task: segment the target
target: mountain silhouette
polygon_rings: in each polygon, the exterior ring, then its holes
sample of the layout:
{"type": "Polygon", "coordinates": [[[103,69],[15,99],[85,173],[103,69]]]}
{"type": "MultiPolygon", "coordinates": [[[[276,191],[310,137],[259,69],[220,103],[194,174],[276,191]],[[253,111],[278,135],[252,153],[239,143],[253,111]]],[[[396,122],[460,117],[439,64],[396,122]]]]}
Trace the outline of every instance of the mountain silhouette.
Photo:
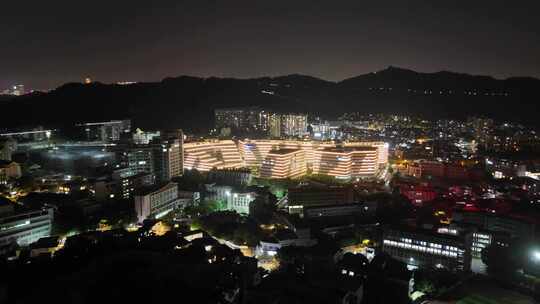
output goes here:
{"type": "Polygon", "coordinates": [[[48,92],[8,98],[2,97],[2,109],[7,113],[0,122],[0,127],[11,127],[25,125],[63,126],[80,122],[130,118],[137,127],[150,129],[180,127],[192,131],[203,131],[213,126],[213,110],[217,108],[247,106],[260,106],[276,111],[303,112],[331,119],[345,112],[382,113],[397,113],[421,115],[430,118],[464,118],[471,115],[491,116],[495,119],[536,124],[538,114],[536,102],[540,99],[540,79],[520,77],[504,79],[443,71],[434,73],[423,73],[396,67],[389,67],[380,71],[357,76],[338,82],[328,81],[314,77],[297,74],[275,77],[265,77],[246,79],[183,76],[166,78],[159,82],[148,82],[125,85],[94,83],[89,84],[69,83],[48,92]]]}

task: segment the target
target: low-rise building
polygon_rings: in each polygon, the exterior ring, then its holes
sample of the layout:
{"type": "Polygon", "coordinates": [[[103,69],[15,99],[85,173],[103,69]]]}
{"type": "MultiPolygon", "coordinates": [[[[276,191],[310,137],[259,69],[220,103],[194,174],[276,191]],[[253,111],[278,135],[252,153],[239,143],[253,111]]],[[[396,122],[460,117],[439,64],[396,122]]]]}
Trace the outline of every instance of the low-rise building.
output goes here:
{"type": "Polygon", "coordinates": [[[288,188],[288,204],[290,213],[302,213],[303,207],[310,206],[316,206],[321,205],[325,206],[335,204],[339,204],[352,203],[354,200],[352,187],[344,186],[332,186],[322,187],[311,186],[307,187],[288,188]]]}
{"type": "Polygon", "coordinates": [[[382,251],[396,259],[407,264],[411,268],[433,268],[431,267],[444,268],[453,271],[470,271],[471,267],[471,234],[454,235],[438,233],[430,230],[419,229],[408,227],[390,227],[384,229],[383,234],[382,251]]]}
{"type": "Polygon", "coordinates": [[[309,206],[303,208],[303,217],[308,218],[335,217],[350,216],[374,216],[376,211],[377,205],[375,202],[354,202],[356,203],[336,204],[309,206]]]}
{"type": "Polygon", "coordinates": [[[289,246],[308,247],[312,246],[318,243],[316,239],[312,239],[310,233],[302,235],[290,230],[281,230],[276,232],[273,236],[264,240],[260,241],[258,246],[256,247],[255,252],[256,256],[274,256],[278,253],[281,248],[289,246]]]}
{"type": "Polygon", "coordinates": [[[246,215],[250,213],[250,204],[255,200],[256,196],[256,192],[246,191],[240,191],[229,194],[227,198],[227,210],[235,211],[240,214],[246,214],[246,215]]]}
{"type": "Polygon", "coordinates": [[[420,160],[412,163],[407,167],[407,174],[419,178],[429,178],[433,177],[440,178],[445,178],[459,180],[469,179],[469,172],[466,167],[462,166],[458,164],[452,164],[434,161],[420,160]]]}
{"type": "Polygon", "coordinates": [[[257,198],[257,193],[253,191],[238,189],[234,187],[230,186],[219,185],[213,184],[207,184],[206,187],[207,192],[206,199],[211,200],[219,201],[223,203],[226,209],[231,211],[235,211],[240,214],[250,214],[250,204],[257,198]]]}
{"type": "Polygon", "coordinates": [[[54,215],[54,210],[51,208],[43,208],[43,209],[32,211],[16,212],[5,214],[0,216],[0,254],[3,254],[12,249],[14,245],[23,246],[27,246],[37,241],[41,238],[50,236],[54,215]]]}
{"type": "Polygon", "coordinates": [[[400,189],[400,193],[405,196],[410,200],[413,205],[418,206],[422,206],[426,202],[433,201],[437,196],[437,192],[431,187],[427,185],[401,185],[400,189]]]}
{"type": "Polygon", "coordinates": [[[135,208],[139,222],[143,222],[146,218],[159,218],[179,207],[178,188],[177,183],[169,182],[164,184],[149,187],[141,189],[134,197],[135,201],[135,208]]]}
{"type": "Polygon", "coordinates": [[[460,225],[471,225],[480,229],[487,231],[508,233],[510,236],[525,239],[532,239],[536,236],[537,223],[536,219],[528,217],[509,214],[510,215],[501,215],[485,212],[476,212],[461,210],[455,210],[453,213],[453,223],[460,225]]]}

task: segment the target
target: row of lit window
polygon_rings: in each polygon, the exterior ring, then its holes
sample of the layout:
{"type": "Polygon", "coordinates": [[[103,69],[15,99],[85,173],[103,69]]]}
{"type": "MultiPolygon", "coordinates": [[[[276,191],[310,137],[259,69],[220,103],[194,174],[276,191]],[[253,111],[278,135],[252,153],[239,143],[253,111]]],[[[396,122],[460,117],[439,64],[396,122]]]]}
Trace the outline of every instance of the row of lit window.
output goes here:
{"type": "MultiPolygon", "coordinates": [[[[384,240],[384,244],[391,246],[395,246],[396,247],[409,249],[422,252],[427,252],[429,253],[441,255],[453,257],[457,257],[458,253],[447,250],[445,250],[437,249],[429,247],[417,245],[413,245],[409,243],[406,243],[389,240],[384,240]]],[[[448,246],[447,247],[455,248],[456,247],[448,246]]],[[[430,245],[432,244],[431,242],[430,245]]]]}

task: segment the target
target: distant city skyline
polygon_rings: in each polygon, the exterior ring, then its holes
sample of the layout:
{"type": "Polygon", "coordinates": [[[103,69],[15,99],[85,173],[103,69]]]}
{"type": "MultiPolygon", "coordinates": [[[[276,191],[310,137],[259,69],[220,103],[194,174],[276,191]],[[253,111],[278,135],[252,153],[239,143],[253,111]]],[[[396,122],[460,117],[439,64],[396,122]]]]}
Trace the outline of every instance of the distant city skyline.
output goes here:
{"type": "Polygon", "coordinates": [[[157,3],[132,3],[93,1],[91,6],[80,9],[67,0],[26,4],[12,1],[4,4],[0,17],[4,25],[0,29],[3,45],[0,51],[0,89],[23,83],[27,88],[50,89],[67,82],[83,82],[86,77],[106,83],[122,81],[158,81],[166,77],[183,75],[246,78],[284,75],[298,73],[336,81],[379,70],[391,65],[423,72],[451,71],[502,78],[521,76],[540,77],[540,21],[533,12],[538,10],[537,1],[524,1],[509,7],[505,1],[477,1],[473,3],[443,4],[436,8],[421,2],[387,2],[367,3],[353,1],[314,3],[310,1],[237,2],[235,6],[226,1],[182,3],[175,1],[161,1],[157,3]]]}

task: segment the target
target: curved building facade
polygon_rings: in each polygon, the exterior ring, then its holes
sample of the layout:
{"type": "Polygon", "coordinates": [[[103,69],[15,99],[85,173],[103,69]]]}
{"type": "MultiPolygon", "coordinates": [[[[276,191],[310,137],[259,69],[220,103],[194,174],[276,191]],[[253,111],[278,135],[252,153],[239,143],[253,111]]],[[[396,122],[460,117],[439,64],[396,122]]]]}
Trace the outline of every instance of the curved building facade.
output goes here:
{"type": "Polygon", "coordinates": [[[213,140],[201,142],[184,143],[184,169],[196,169],[200,171],[208,171],[214,168],[220,169],[227,168],[237,168],[246,167],[258,172],[261,177],[274,178],[285,178],[301,176],[311,171],[315,174],[324,174],[341,178],[364,177],[374,176],[380,167],[386,164],[388,160],[388,145],[383,142],[349,142],[337,144],[332,142],[289,140],[245,140],[236,141],[230,140],[213,140]]]}

